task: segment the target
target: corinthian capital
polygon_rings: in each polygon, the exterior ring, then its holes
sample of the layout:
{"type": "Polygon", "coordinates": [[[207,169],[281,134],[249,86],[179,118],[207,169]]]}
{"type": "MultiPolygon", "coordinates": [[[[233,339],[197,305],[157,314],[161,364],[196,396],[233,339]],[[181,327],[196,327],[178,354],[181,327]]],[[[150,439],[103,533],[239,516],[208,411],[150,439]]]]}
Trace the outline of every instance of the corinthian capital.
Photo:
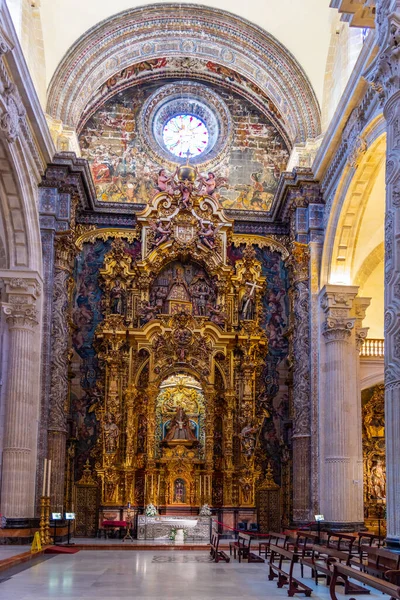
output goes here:
{"type": "Polygon", "coordinates": [[[16,328],[32,330],[38,325],[37,312],[36,308],[29,304],[3,304],[2,307],[3,311],[6,316],[6,320],[10,328],[16,328]]]}
{"type": "Polygon", "coordinates": [[[327,341],[344,340],[349,337],[356,321],[353,314],[353,307],[356,295],[359,287],[354,286],[332,285],[327,285],[322,289],[320,301],[321,307],[325,314],[326,320],[323,326],[323,335],[327,341]]]}

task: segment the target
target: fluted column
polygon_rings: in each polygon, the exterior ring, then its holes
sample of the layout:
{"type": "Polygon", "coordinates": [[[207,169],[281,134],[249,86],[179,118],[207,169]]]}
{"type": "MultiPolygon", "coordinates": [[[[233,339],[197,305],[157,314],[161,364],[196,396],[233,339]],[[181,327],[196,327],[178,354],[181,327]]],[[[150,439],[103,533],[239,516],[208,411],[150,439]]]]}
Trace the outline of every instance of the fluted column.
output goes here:
{"type": "Polygon", "coordinates": [[[8,518],[25,518],[34,516],[34,482],[35,474],[38,407],[38,379],[40,338],[37,334],[38,316],[35,304],[39,289],[36,282],[10,278],[7,282],[8,302],[2,305],[8,327],[8,360],[5,417],[5,428],[3,452],[3,467],[1,491],[1,513],[8,518]]]}
{"type": "Polygon", "coordinates": [[[361,459],[362,455],[359,386],[357,379],[357,368],[358,352],[354,327],[357,319],[354,315],[354,301],[358,288],[354,286],[338,286],[328,285],[321,291],[321,306],[325,314],[325,319],[322,325],[322,335],[325,341],[321,354],[320,418],[319,426],[320,436],[320,510],[328,522],[337,525],[354,526],[363,522],[362,467],[361,459]]]}
{"type": "Polygon", "coordinates": [[[376,16],[379,52],[365,75],[379,95],[387,125],[386,174],[385,250],[385,419],[386,463],[387,545],[400,547],[400,383],[400,323],[399,319],[400,307],[400,0],[377,0],[376,16]]]}

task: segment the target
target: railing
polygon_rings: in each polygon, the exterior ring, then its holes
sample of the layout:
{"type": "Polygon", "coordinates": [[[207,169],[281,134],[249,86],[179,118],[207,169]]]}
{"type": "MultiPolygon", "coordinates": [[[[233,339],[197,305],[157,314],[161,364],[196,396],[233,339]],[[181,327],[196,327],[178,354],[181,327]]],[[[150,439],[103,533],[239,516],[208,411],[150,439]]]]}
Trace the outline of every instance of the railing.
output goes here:
{"type": "Polygon", "coordinates": [[[361,348],[360,353],[360,357],[384,358],[384,339],[374,339],[366,338],[361,348]]]}

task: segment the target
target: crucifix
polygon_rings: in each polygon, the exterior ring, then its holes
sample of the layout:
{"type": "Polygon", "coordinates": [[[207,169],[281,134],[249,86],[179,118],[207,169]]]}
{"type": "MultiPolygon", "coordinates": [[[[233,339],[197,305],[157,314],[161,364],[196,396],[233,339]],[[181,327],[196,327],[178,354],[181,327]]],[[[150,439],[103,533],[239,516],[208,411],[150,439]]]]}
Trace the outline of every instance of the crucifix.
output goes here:
{"type": "Polygon", "coordinates": [[[244,298],[246,298],[242,308],[242,318],[246,320],[247,319],[251,318],[251,304],[254,299],[254,295],[256,288],[260,289],[263,287],[255,283],[257,282],[246,282],[246,285],[250,286],[250,288],[245,294],[244,298]]]}

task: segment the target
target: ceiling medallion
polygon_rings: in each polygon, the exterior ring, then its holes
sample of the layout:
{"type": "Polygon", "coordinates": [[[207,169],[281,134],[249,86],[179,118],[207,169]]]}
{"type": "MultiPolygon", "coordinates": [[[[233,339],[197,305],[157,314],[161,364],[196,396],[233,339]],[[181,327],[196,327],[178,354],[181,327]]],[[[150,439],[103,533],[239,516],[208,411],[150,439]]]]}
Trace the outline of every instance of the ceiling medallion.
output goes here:
{"type": "Polygon", "coordinates": [[[204,165],[215,164],[222,158],[231,141],[232,135],[232,120],[228,109],[224,101],[211,89],[205,85],[189,81],[181,81],[162,86],[147,99],[141,111],[139,122],[139,134],[157,162],[165,165],[167,160],[170,164],[185,163],[189,150],[191,163],[204,165]]]}

